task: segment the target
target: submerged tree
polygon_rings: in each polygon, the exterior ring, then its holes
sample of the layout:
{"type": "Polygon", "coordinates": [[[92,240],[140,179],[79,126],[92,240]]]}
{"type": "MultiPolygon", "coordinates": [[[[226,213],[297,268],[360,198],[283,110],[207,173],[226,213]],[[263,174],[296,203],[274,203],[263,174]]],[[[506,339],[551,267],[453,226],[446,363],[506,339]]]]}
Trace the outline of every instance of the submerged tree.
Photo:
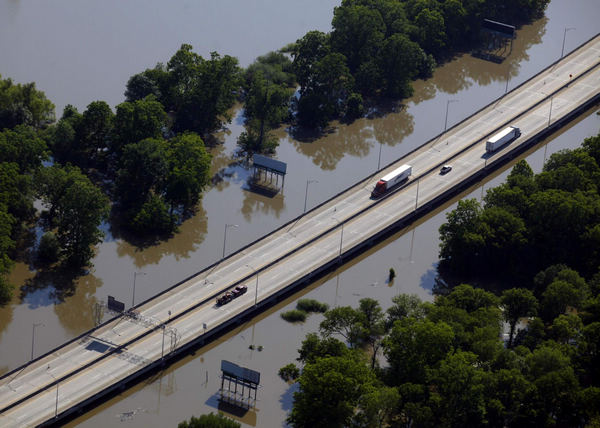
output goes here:
{"type": "Polygon", "coordinates": [[[106,219],[109,209],[109,201],[102,191],[75,167],[66,167],[53,166],[42,169],[36,178],[39,195],[44,205],[48,210],[46,216],[47,221],[46,228],[50,230],[56,230],[56,235],[61,248],[61,255],[66,265],[77,268],[89,264],[94,253],[93,246],[100,243],[104,234],[99,228],[102,221],[106,219]]]}

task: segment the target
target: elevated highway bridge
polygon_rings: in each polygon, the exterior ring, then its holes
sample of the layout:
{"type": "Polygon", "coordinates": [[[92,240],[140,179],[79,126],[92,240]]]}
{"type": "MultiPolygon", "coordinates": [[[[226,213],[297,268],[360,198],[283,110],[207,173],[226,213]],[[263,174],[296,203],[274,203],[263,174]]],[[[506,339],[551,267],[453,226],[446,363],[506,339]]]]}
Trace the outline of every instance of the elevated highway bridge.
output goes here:
{"type": "Polygon", "coordinates": [[[229,326],[273,303],[282,295],[310,281],[321,272],[359,252],[390,232],[408,224],[532,145],[583,111],[598,103],[600,95],[600,37],[597,36],[518,87],[414,151],[306,213],[215,264],[136,306],[133,311],[113,318],[80,336],[18,368],[0,378],[0,427],[19,427],[57,424],[161,365],[165,361],[202,344],[229,326]],[[371,191],[379,177],[405,163],[412,165],[413,174],[407,183],[377,201],[370,198],[371,191]],[[522,135],[515,141],[491,154],[485,152],[485,139],[508,125],[520,127],[522,135]],[[247,285],[248,291],[224,305],[216,306],[216,297],[240,284],[247,285]],[[439,175],[440,165],[453,164],[452,172],[439,175]]]}

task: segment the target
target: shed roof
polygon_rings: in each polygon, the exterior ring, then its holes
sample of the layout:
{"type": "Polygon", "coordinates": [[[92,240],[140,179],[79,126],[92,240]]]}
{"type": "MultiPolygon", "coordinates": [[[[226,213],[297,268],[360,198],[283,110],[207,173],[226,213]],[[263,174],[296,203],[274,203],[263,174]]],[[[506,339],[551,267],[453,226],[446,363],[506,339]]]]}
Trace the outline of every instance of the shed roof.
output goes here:
{"type": "Polygon", "coordinates": [[[260,168],[273,172],[284,175],[286,174],[287,166],[285,162],[280,161],[258,154],[253,154],[253,162],[254,166],[260,168]]]}

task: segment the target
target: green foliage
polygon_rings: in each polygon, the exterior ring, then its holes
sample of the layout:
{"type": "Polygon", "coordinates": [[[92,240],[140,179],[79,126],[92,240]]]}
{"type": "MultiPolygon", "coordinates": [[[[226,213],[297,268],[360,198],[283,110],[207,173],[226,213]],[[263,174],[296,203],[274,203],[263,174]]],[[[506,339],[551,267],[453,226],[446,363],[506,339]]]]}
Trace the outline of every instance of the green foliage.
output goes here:
{"type": "MultiPolygon", "coordinates": [[[[537,177],[525,162],[518,162],[504,185],[489,191],[483,208],[476,200],[461,201],[441,229],[442,274],[453,272],[452,280],[445,289],[440,287],[434,303],[423,303],[415,296],[396,296],[385,317],[376,301],[362,298],[358,308],[340,307],[326,312],[320,327],[321,337],[311,332],[303,341],[298,360],[306,364],[299,380],[301,387],[288,422],[296,426],[317,423],[310,416],[316,410],[308,403],[321,403],[333,397],[332,419],[326,422],[331,426],[543,426],[590,426],[600,419],[597,404],[600,400],[600,277],[596,236],[600,219],[597,195],[597,163],[593,154],[576,151],[559,153],[537,177]],[[386,364],[381,368],[363,358],[362,365],[378,378],[356,403],[353,394],[332,378],[325,388],[323,376],[306,371],[333,359],[376,355],[378,343],[382,344],[386,364]],[[480,277],[494,279],[493,289],[501,291],[502,296],[459,282],[472,276],[472,270],[480,277]],[[510,331],[507,347],[502,342],[503,321],[508,323],[510,331]],[[569,267],[574,265],[584,269],[587,275],[569,267]],[[519,320],[524,320],[524,327],[516,331],[519,320]],[[335,339],[334,334],[344,338],[345,343],[335,339]],[[506,287],[517,282],[521,287],[506,287]],[[310,381],[314,387],[304,386],[310,381]]],[[[585,151],[596,148],[592,140],[585,145],[585,151]]]]}
{"type": "Polygon", "coordinates": [[[8,282],[6,276],[12,267],[13,263],[9,255],[13,248],[15,243],[11,237],[12,228],[15,222],[15,218],[7,212],[5,205],[0,201],[0,306],[9,302],[12,297],[12,287],[8,282]]]}
{"type": "Polygon", "coordinates": [[[295,364],[291,363],[279,369],[278,375],[285,381],[287,382],[294,381],[298,378],[300,374],[300,370],[297,368],[295,364]]]}
{"type": "Polygon", "coordinates": [[[325,312],[324,316],[325,318],[320,324],[319,328],[322,334],[326,337],[336,334],[342,336],[351,347],[355,347],[359,345],[362,329],[360,323],[361,316],[359,312],[351,307],[347,306],[342,307],[337,307],[325,312]]]}
{"type": "Polygon", "coordinates": [[[296,427],[319,426],[336,427],[349,426],[361,397],[373,390],[376,376],[365,366],[363,361],[351,354],[347,356],[319,358],[315,363],[306,364],[298,380],[299,390],[294,393],[294,406],[287,420],[290,425],[296,427]]]}
{"type": "Polygon", "coordinates": [[[439,367],[432,369],[428,371],[428,378],[437,386],[436,391],[432,393],[430,400],[434,403],[433,410],[436,419],[446,426],[481,426],[484,422],[486,413],[484,387],[485,372],[480,368],[476,367],[477,355],[467,352],[457,351],[456,353],[450,354],[440,361],[439,367]]]}
{"type": "Polygon", "coordinates": [[[25,224],[33,219],[35,211],[33,204],[33,193],[32,178],[29,174],[20,172],[18,164],[5,162],[0,162],[0,204],[4,204],[6,212],[16,221],[11,223],[12,227],[10,234],[15,240],[19,237],[21,229],[25,228],[25,224]]]}
{"type": "Polygon", "coordinates": [[[308,85],[300,88],[301,97],[297,105],[297,120],[299,125],[305,127],[323,127],[331,120],[339,116],[343,111],[345,101],[352,91],[354,84],[354,80],[346,63],[346,57],[339,53],[329,53],[314,63],[311,70],[312,75],[308,85]]]}
{"type": "Polygon", "coordinates": [[[425,316],[425,307],[417,295],[400,294],[392,298],[393,305],[387,309],[386,330],[390,330],[396,321],[411,317],[417,319],[423,319],[425,316]]]}
{"type": "Polygon", "coordinates": [[[151,95],[143,99],[119,104],[116,108],[116,114],[114,120],[114,136],[111,146],[111,153],[115,156],[119,157],[127,145],[140,142],[142,140],[150,138],[161,138],[167,125],[167,115],[162,105],[151,95]]]}
{"type": "Polygon", "coordinates": [[[0,134],[0,162],[12,162],[18,164],[20,173],[30,173],[41,167],[42,161],[47,159],[46,149],[47,150],[46,144],[40,137],[36,130],[30,126],[22,125],[18,125],[13,129],[4,129],[0,134]]]}
{"type": "Polygon", "coordinates": [[[298,83],[302,88],[311,87],[313,78],[312,71],[317,63],[330,52],[329,39],[328,35],[319,31],[310,31],[301,38],[297,40],[291,47],[291,53],[293,57],[293,67],[298,83]]]}
{"type": "Polygon", "coordinates": [[[534,0],[524,4],[519,0],[512,0],[510,6],[496,0],[463,2],[458,0],[433,1],[411,0],[406,1],[384,0],[346,0],[334,10],[331,34],[311,31],[283,50],[290,53],[293,59],[293,67],[300,89],[300,98],[295,104],[296,124],[303,127],[325,128],[330,120],[345,116],[345,120],[354,120],[363,114],[362,102],[355,93],[371,100],[383,97],[404,98],[412,94],[412,79],[431,77],[437,59],[446,59],[455,52],[469,47],[470,43],[481,40],[481,26],[482,16],[516,24],[527,22],[545,9],[549,0],[534,0]],[[337,82],[328,73],[339,78],[337,82]]]}
{"type": "Polygon", "coordinates": [[[161,139],[148,138],[125,146],[120,162],[120,168],[117,174],[115,194],[124,210],[130,210],[134,212],[147,200],[152,191],[160,193],[165,183],[168,172],[168,147],[166,142],[161,139]]]}
{"type": "Polygon", "coordinates": [[[183,421],[178,424],[178,428],[240,428],[241,424],[231,419],[224,416],[223,414],[219,413],[216,415],[211,412],[210,414],[197,417],[192,416],[189,421],[183,421]]]}
{"type": "Polygon", "coordinates": [[[333,50],[345,56],[349,67],[352,72],[356,71],[361,64],[376,56],[379,48],[385,37],[386,27],[382,16],[380,12],[369,7],[361,5],[347,5],[334,9],[334,16],[332,22],[333,29],[330,42],[333,50]]]}
{"type": "Polygon", "coordinates": [[[36,178],[38,193],[44,206],[48,209],[46,216],[49,230],[56,229],[56,235],[61,248],[61,254],[66,265],[77,267],[88,265],[93,255],[93,246],[101,242],[104,233],[98,228],[103,220],[107,218],[109,207],[108,199],[77,167],[66,167],[52,166],[41,170],[36,178]]]}
{"type": "Polygon", "coordinates": [[[350,352],[344,343],[337,339],[332,337],[327,337],[321,338],[315,333],[308,333],[299,350],[299,356],[297,360],[305,364],[313,363],[318,359],[328,356],[332,357],[336,357],[348,355],[350,352]]]}
{"type": "Polygon", "coordinates": [[[285,320],[289,322],[304,322],[306,319],[308,315],[305,311],[297,309],[294,309],[281,313],[281,317],[285,320]]]}
{"type": "Polygon", "coordinates": [[[561,263],[566,264],[586,273],[593,272],[597,267],[598,245],[600,241],[600,198],[598,192],[600,169],[594,157],[583,148],[572,150],[565,150],[551,156],[542,173],[535,175],[524,161],[519,162],[510,174],[505,184],[488,191],[483,209],[476,201],[461,201],[457,209],[447,215],[447,223],[441,226],[440,272],[456,276],[471,272],[471,277],[500,278],[517,275],[521,278],[529,278],[549,265],[561,263]]]}
{"type": "Polygon", "coordinates": [[[453,271],[467,272],[476,270],[477,266],[477,262],[474,257],[477,253],[477,249],[481,248],[484,243],[480,234],[478,233],[480,224],[481,207],[476,199],[459,200],[457,208],[446,215],[447,222],[441,225],[439,230],[440,234],[440,264],[446,265],[453,271]]]}
{"type": "Polygon", "coordinates": [[[181,134],[170,140],[167,154],[169,171],[166,179],[165,200],[171,207],[171,211],[175,206],[184,210],[191,210],[199,200],[201,192],[209,182],[210,178],[210,170],[211,156],[207,151],[201,138],[197,134],[191,133],[181,134]]]}
{"type": "Polygon", "coordinates": [[[143,204],[137,212],[130,223],[131,228],[140,235],[144,236],[156,234],[161,235],[170,234],[175,230],[176,224],[174,216],[170,215],[166,206],[161,198],[154,194],[150,194],[148,198],[143,204]]]}
{"type": "Polygon", "coordinates": [[[309,313],[313,312],[320,313],[326,312],[328,310],[328,306],[326,303],[322,303],[314,299],[300,299],[297,303],[297,309],[309,313]]]}
{"type": "Polygon", "coordinates": [[[508,347],[511,348],[516,326],[520,318],[534,316],[537,314],[538,301],[530,290],[522,288],[512,288],[503,292],[501,299],[501,303],[503,311],[503,317],[505,321],[509,323],[510,330],[509,335],[508,347]]]}
{"type": "Polygon", "coordinates": [[[0,74],[0,130],[7,128],[13,128],[19,125],[31,126],[37,128],[45,126],[54,121],[54,105],[48,100],[43,92],[36,90],[35,83],[19,84],[14,84],[11,79],[3,79],[0,74]]]}
{"type": "Polygon", "coordinates": [[[385,386],[375,389],[361,397],[358,404],[359,410],[354,418],[358,426],[373,427],[377,427],[388,426],[385,424],[390,424],[393,419],[400,401],[400,395],[397,388],[385,386]]]}
{"type": "MultiPolygon", "coordinates": [[[[294,407],[287,421],[293,426],[312,426],[318,423],[315,414],[326,420],[326,426],[394,426],[401,421],[417,426],[547,426],[555,424],[562,426],[584,425],[599,415],[588,406],[599,398],[598,342],[600,323],[574,313],[559,315],[547,326],[538,318],[532,318],[516,340],[528,345],[532,351],[522,346],[503,348],[500,336],[500,324],[503,317],[509,322],[522,316],[533,316],[537,301],[528,289],[508,289],[500,298],[484,290],[461,284],[446,296],[438,296],[433,304],[421,304],[415,296],[396,297],[392,311],[393,327],[384,340],[384,352],[387,362],[385,369],[371,369],[358,349],[349,349],[336,338],[309,333],[302,343],[298,360],[306,364],[298,380],[300,388],[295,396],[294,407]],[[363,387],[357,400],[357,391],[347,385],[354,381],[354,388],[363,387]],[[319,414],[317,407],[325,405],[319,414]],[[499,305],[505,310],[502,317],[499,305]]],[[[364,298],[358,308],[346,308],[326,317],[330,330],[345,332],[350,323],[354,328],[377,324],[379,311],[377,303],[364,298]]],[[[581,280],[574,271],[558,266],[538,276],[537,283],[561,281],[580,284],[581,280]]]]}
{"type": "Polygon", "coordinates": [[[216,52],[211,52],[211,58],[207,60],[192,51],[192,46],[184,43],[167,63],[168,82],[167,95],[163,94],[165,109],[174,111],[175,115],[174,129],[178,132],[193,131],[203,136],[220,128],[232,119],[228,111],[234,104],[241,81],[241,71],[236,58],[226,55],[222,57],[216,52]]]}
{"type": "Polygon", "coordinates": [[[248,87],[256,75],[261,74],[266,80],[275,85],[291,88],[295,87],[295,76],[292,69],[292,63],[288,56],[281,52],[270,52],[260,56],[251,64],[247,68],[244,73],[246,84],[248,87]]]}
{"type": "Polygon", "coordinates": [[[0,274],[0,306],[2,306],[9,302],[12,298],[13,292],[13,287],[6,279],[4,275],[0,274]]]}
{"type": "Polygon", "coordinates": [[[263,130],[262,134],[253,127],[246,127],[246,131],[242,131],[238,139],[237,143],[243,152],[248,156],[253,153],[273,154],[279,144],[279,140],[270,132],[263,130]]]}
{"type": "Polygon", "coordinates": [[[345,112],[345,116],[346,120],[352,121],[363,116],[365,112],[365,106],[364,108],[363,98],[361,94],[355,92],[351,93],[346,102],[345,112]]]}
{"type": "Polygon", "coordinates": [[[248,154],[255,152],[260,153],[273,153],[278,143],[275,137],[268,132],[279,125],[288,115],[290,101],[294,90],[282,84],[273,83],[265,79],[261,71],[255,71],[252,76],[245,93],[244,102],[244,107],[246,131],[238,138],[238,145],[248,154]]]}
{"type": "Polygon", "coordinates": [[[191,132],[178,135],[167,141],[160,138],[149,138],[125,146],[120,161],[120,168],[116,173],[115,194],[121,211],[124,215],[126,222],[133,231],[141,235],[169,234],[176,230],[176,225],[186,214],[193,210],[200,198],[201,192],[209,182],[211,155],[207,152],[202,139],[196,134],[191,132]]]}
{"type": "Polygon", "coordinates": [[[451,349],[454,338],[454,333],[451,327],[444,322],[433,322],[429,320],[418,320],[414,318],[406,318],[395,323],[388,337],[384,343],[384,353],[389,364],[389,383],[393,385],[400,385],[407,382],[416,383],[423,383],[426,378],[426,368],[433,365],[444,357],[451,349]]]}
{"type": "Polygon", "coordinates": [[[53,263],[58,261],[60,254],[60,244],[56,235],[52,232],[45,232],[40,241],[37,254],[39,259],[47,263],[53,263]]]}
{"type": "Polygon", "coordinates": [[[168,92],[168,73],[163,64],[158,64],[154,69],[148,69],[143,72],[130,77],[126,85],[126,90],[124,94],[127,102],[132,102],[143,99],[151,95],[160,101],[165,106],[163,91],[168,92]]]}

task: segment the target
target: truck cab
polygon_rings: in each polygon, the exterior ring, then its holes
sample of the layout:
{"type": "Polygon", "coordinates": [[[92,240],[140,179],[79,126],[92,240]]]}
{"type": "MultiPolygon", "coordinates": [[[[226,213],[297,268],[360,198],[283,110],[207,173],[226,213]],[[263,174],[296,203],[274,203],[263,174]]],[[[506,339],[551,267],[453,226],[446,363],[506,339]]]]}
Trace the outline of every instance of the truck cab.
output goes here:
{"type": "Polygon", "coordinates": [[[382,180],[379,180],[376,184],[371,194],[372,197],[375,198],[379,197],[384,194],[387,189],[386,184],[386,182],[382,180]]]}

